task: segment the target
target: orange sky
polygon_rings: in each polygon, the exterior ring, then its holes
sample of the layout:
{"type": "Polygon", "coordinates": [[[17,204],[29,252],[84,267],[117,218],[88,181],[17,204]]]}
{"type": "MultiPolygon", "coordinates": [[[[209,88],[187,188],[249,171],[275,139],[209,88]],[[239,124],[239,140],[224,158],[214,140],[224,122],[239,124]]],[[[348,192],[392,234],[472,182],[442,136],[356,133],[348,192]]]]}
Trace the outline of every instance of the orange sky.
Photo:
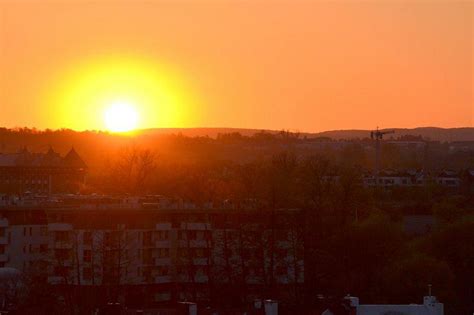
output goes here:
{"type": "Polygon", "coordinates": [[[76,81],[69,74],[90,71],[85,65],[94,64],[111,56],[120,56],[131,62],[146,60],[146,66],[163,71],[163,76],[172,76],[178,82],[171,93],[180,94],[174,104],[154,104],[149,106],[170,106],[175,108],[153,112],[153,115],[170,115],[171,111],[187,113],[182,118],[148,120],[139,127],[231,127],[285,129],[305,131],[384,127],[440,126],[444,127],[473,126],[473,78],[474,4],[469,1],[302,1],[241,0],[186,1],[32,0],[0,0],[0,126],[15,127],[102,129],[101,120],[88,117],[98,115],[87,107],[76,116],[58,115],[58,111],[74,111],[69,108],[58,109],[57,98],[66,89],[73,89],[76,81]]]}

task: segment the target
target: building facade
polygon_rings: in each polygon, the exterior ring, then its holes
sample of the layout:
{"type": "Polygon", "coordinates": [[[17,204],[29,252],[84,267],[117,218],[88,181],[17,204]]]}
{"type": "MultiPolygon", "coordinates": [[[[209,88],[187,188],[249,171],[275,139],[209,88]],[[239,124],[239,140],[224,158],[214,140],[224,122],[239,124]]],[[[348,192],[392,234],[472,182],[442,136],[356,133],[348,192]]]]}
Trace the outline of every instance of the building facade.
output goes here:
{"type": "Polygon", "coordinates": [[[214,290],[231,286],[246,291],[247,297],[258,296],[266,288],[274,288],[276,292],[290,292],[304,283],[304,262],[300,228],[302,224],[298,211],[283,210],[274,212],[249,210],[197,209],[168,209],[132,204],[116,204],[96,202],[70,206],[33,207],[7,206],[0,209],[0,267],[15,268],[28,275],[42,274],[48,283],[63,286],[109,288],[134,288],[128,294],[141,293],[131,299],[135,301],[142,299],[155,303],[184,300],[207,301],[214,290]]]}
{"type": "Polygon", "coordinates": [[[63,157],[51,148],[45,153],[32,153],[25,148],[16,153],[0,154],[0,193],[19,194],[23,194],[28,192],[46,194],[57,193],[76,192],[84,182],[87,171],[87,166],[78,154],[73,148],[63,157]]]}

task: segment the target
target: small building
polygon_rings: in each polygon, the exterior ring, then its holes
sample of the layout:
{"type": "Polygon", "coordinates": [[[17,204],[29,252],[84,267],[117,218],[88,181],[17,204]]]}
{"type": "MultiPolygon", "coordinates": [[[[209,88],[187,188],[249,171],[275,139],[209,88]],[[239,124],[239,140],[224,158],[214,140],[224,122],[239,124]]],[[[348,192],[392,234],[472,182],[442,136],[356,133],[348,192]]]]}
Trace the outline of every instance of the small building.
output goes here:
{"type": "Polygon", "coordinates": [[[359,304],[359,299],[356,297],[346,297],[350,302],[350,306],[352,310],[355,310],[355,313],[350,313],[356,315],[424,315],[444,315],[444,307],[443,303],[438,302],[435,296],[425,296],[423,300],[423,304],[390,305],[375,305],[377,304],[369,305],[359,304]]]}
{"type": "Polygon", "coordinates": [[[406,170],[402,171],[396,170],[383,170],[377,174],[369,173],[365,174],[363,178],[363,182],[364,186],[369,187],[374,187],[376,186],[388,189],[394,187],[417,187],[422,186],[426,184],[426,174],[421,170],[406,170]]]}

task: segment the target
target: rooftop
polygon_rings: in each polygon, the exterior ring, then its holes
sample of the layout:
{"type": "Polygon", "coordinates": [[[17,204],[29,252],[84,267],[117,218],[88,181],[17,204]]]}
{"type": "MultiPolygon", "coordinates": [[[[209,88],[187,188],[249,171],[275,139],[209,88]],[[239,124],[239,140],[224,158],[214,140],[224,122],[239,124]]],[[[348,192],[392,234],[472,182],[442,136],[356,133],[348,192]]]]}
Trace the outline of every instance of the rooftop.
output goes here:
{"type": "Polygon", "coordinates": [[[88,167],[78,154],[73,148],[63,157],[62,157],[50,147],[46,153],[37,153],[29,152],[26,147],[15,153],[0,153],[0,167],[36,167],[63,167],[84,169],[88,167]]]}

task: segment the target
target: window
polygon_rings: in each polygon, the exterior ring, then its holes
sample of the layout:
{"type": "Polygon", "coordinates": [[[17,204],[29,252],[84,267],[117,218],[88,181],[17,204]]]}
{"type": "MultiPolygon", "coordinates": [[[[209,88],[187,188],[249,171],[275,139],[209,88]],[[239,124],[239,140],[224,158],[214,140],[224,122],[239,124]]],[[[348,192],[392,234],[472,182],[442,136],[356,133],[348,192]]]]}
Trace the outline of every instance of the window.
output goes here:
{"type": "Polygon", "coordinates": [[[161,302],[170,301],[171,299],[171,293],[169,292],[157,292],[159,293],[155,293],[154,301],[157,302],[161,302]]]}
{"type": "Polygon", "coordinates": [[[196,239],[199,240],[205,240],[205,235],[204,231],[197,231],[196,234],[196,239]]]}
{"type": "Polygon", "coordinates": [[[4,254],[5,252],[5,245],[0,245],[0,254],[4,254]]]}
{"type": "Polygon", "coordinates": [[[143,245],[146,246],[151,246],[152,244],[152,231],[145,231],[147,232],[143,232],[143,245]]]}
{"type": "Polygon", "coordinates": [[[167,276],[169,273],[169,267],[165,266],[159,266],[157,269],[157,275],[160,276],[167,276]]]}
{"type": "Polygon", "coordinates": [[[227,230],[227,235],[226,233],[227,239],[228,242],[235,240],[238,240],[239,236],[237,231],[229,230],[227,230]]]}
{"type": "Polygon", "coordinates": [[[29,235],[32,236],[33,234],[33,228],[31,227],[29,227],[29,235]]]}
{"type": "Polygon", "coordinates": [[[6,232],[6,228],[4,227],[0,227],[0,237],[4,237],[6,232]]]}
{"type": "Polygon", "coordinates": [[[176,267],[177,269],[177,274],[182,275],[187,275],[189,271],[189,268],[185,267],[187,266],[180,265],[176,267]]]}
{"type": "Polygon", "coordinates": [[[154,264],[153,258],[152,255],[152,250],[150,249],[145,249],[147,250],[143,250],[143,257],[142,257],[144,265],[145,264],[154,264]]]}
{"type": "Polygon", "coordinates": [[[92,251],[90,250],[84,250],[83,253],[83,261],[86,262],[91,262],[92,260],[92,251]]]}
{"type": "Polygon", "coordinates": [[[40,253],[47,253],[48,251],[48,245],[46,244],[40,244],[40,248],[38,249],[40,249],[40,253]]]}
{"type": "Polygon", "coordinates": [[[284,241],[288,240],[288,230],[281,229],[277,229],[275,235],[276,233],[276,240],[280,241],[284,241]]]}
{"type": "Polygon", "coordinates": [[[69,268],[65,266],[55,266],[54,269],[54,273],[57,277],[58,276],[64,277],[68,275],[69,268]]]}
{"type": "Polygon", "coordinates": [[[111,246],[112,244],[112,239],[111,234],[110,232],[106,232],[105,234],[104,232],[104,240],[105,246],[111,246]]]}
{"type": "Polygon", "coordinates": [[[276,248],[275,251],[276,257],[279,259],[283,259],[287,257],[288,255],[288,250],[284,248],[276,248]]]}
{"type": "Polygon", "coordinates": [[[242,250],[242,258],[245,260],[247,260],[251,258],[251,251],[248,247],[244,247],[242,250]]]}
{"type": "Polygon", "coordinates": [[[151,268],[147,267],[146,267],[144,268],[143,269],[143,277],[147,279],[147,280],[151,280],[152,272],[151,268]]]}
{"type": "Polygon", "coordinates": [[[195,231],[187,231],[187,239],[192,240],[196,240],[197,238],[197,232],[195,231]]]}
{"type": "Polygon", "coordinates": [[[157,231],[157,239],[160,240],[167,240],[168,238],[168,231],[157,231]]]}
{"type": "Polygon", "coordinates": [[[115,252],[110,250],[106,250],[104,253],[104,263],[107,265],[113,265],[116,259],[116,257],[115,252]]]}
{"type": "Polygon", "coordinates": [[[287,275],[288,271],[288,268],[285,266],[277,266],[276,269],[276,275],[280,276],[284,276],[287,275]]]}
{"type": "Polygon", "coordinates": [[[200,266],[198,267],[196,267],[196,271],[195,273],[199,275],[205,275],[207,274],[207,270],[206,270],[207,268],[200,266]]]}
{"type": "Polygon", "coordinates": [[[40,227],[40,235],[43,236],[48,236],[48,231],[47,227],[40,227]]]}
{"type": "Polygon", "coordinates": [[[195,251],[195,257],[200,258],[206,257],[205,256],[205,252],[203,248],[196,248],[195,251]]]}
{"type": "Polygon", "coordinates": [[[55,255],[56,259],[60,260],[60,261],[69,259],[70,255],[70,253],[68,249],[55,249],[55,255]]]}
{"type": "Polygon", "coordinates": [[[92,278],[92,268],[88,267],[84,267],[83,270],[83,279],[86,280],[91,280],[92,278]]]}
{"type": "Polygon", "coordinates": [[[188,252],[186,248],[178,248],[178,251],[177,252],[179,257],[184,258],[186,258],[188,256],[188,252]]]}
{"type": "Polygon", "coordinates": [[[169,257],[169,248],[159,248],[158,251],[158,257],[161,258],[165,258],[169,257]]]}
{"type": "Polygon", "coordinates": [[[86,245],[91,245],[92,243],[92,233],[88,231],[84,231],[86,232],[83,232],[83,243],[86,245]]]}
{"type": "Polygon", "coordinates": [[[66,231],[56,231],[56,241],[67,241],[68,239],[68,232],[66,231]]]}

